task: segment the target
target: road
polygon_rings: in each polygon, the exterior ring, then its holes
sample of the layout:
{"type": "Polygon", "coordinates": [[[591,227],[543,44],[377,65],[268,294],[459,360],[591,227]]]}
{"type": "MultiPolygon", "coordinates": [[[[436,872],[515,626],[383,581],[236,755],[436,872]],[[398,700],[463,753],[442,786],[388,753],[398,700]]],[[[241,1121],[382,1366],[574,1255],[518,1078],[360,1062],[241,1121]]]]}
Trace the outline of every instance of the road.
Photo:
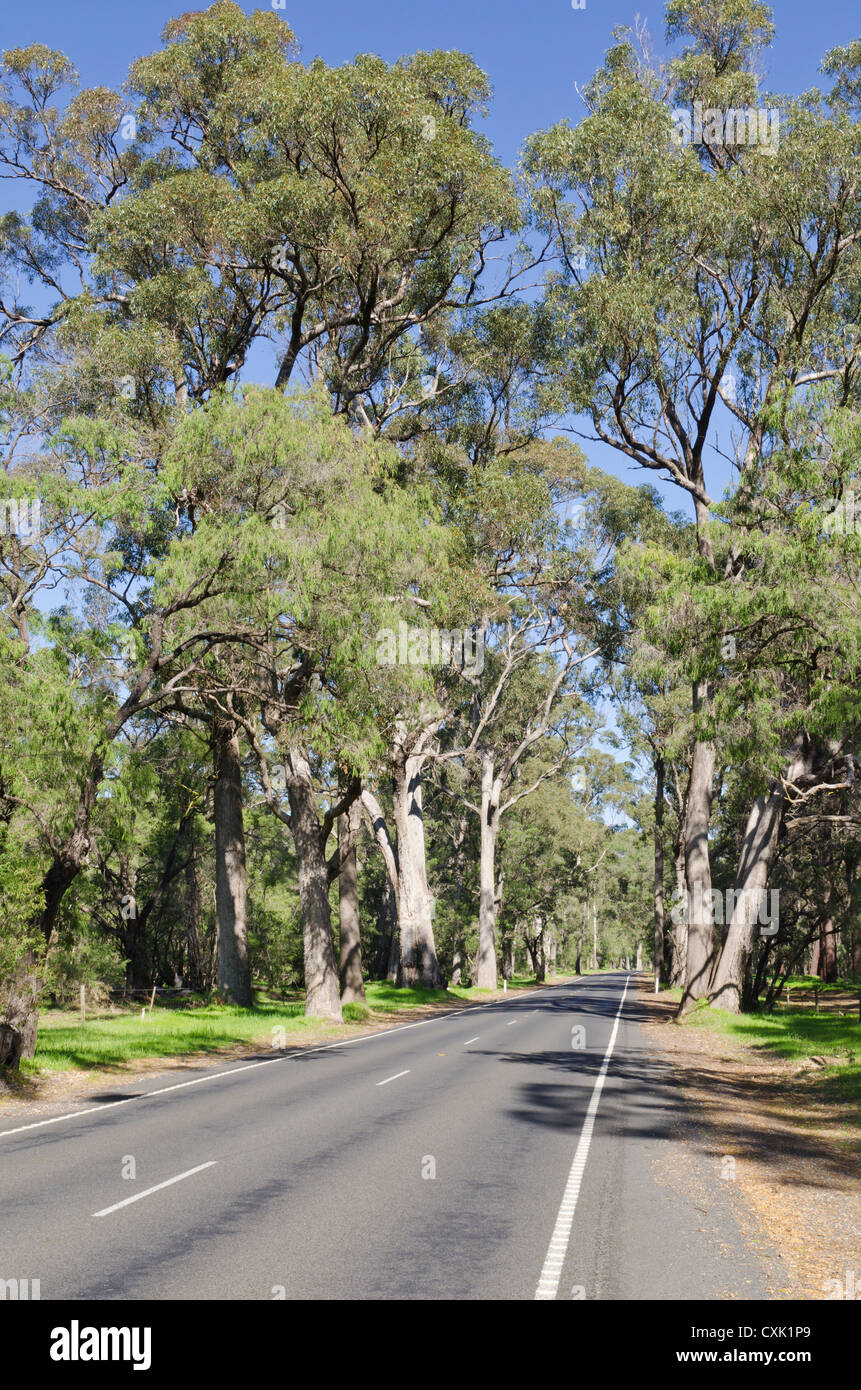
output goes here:
{"type": "Polygon", "coordinates": [[[622,973],[593,976],[333,1045],[201,1069],[178,1084],[168,1075],[109,1093],[77,1113],[50,1120],[0,1119],[0,1279],[40,1279],[41,1299],[694,1299],[775,1297],[783,1278],[779,1256],[751,1249],[741,1232],[738,1201],[705,1137],[692,1125],[670,1069],[640,1030],[635,978],[622,973]]]}

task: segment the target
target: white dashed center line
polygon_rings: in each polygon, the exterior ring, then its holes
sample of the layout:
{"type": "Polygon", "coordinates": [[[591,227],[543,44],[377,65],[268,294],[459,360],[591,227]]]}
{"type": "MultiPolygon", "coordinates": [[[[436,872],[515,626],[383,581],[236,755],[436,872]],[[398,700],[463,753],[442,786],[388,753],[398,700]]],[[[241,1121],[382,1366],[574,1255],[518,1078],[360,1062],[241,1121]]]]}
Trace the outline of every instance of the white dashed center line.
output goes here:
{"type": "Polygon", "coordinates": [[[392,1081],[408,1074],[410,1069],[407,1069],[385,1079],[376,1084],[380,1086],[387,1084],[392,1081]]]}
{"type": "Polygon", "coordinates": [[[209,1161],[143,1191],[113,1205],[94,1213],[94,1217],[102,1217],[140,1200],[156,1192],[181,1181],[215,1164],[216,1161],[209,1161]]]}
{"type": "Polygon", "coordinates": [[[479,1040],[480,1035],[478,1035],[470,1039],[465,1042],[464,1046],[470,1045],[472,1043],[479,1040]]]}

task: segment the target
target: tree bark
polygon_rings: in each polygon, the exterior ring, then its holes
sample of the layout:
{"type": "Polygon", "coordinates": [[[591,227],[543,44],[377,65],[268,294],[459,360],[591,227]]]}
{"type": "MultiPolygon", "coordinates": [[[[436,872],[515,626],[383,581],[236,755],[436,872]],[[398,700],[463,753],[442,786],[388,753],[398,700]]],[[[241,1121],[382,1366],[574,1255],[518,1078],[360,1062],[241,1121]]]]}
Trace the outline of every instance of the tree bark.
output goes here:
{"type": "Polygon", "coordinates": [[[217,988],[234,1004],[248,1008],[253,1004],[247,936],[247,878],[243,816],[241,768],[238,732],[234,725],[214,718],[211,735],[215,776],[214,799],[217,937],[217,988]]]}
{"type": "Polygon", "coordinates": [[[653,953],[654,975],[654,992],[658,994],[663,971],[665,918],[664,907],[664,791],[665,763],[662,754],[657,754],[654,763],[656,780],[655,805],[654,852],[654,942],[653,953]]]}
{"type": "Polygon", "coordinates": [[[357,799],[346,812],[338,816],[340,967],[339,972],[341,1004],[352,1002],[365,1002],[365,995],[362,970],[356,842],[361,818],[361,801],[357,799]]]}
{"type": "Polygon", "coordinates": [[[818,964],[818,970],[819,978],[825,983],[833,983],[838,977],[837,940],[834,915],[828,908],[832,895],[832,890],[829,884],[824,890],[823,895],[826,912],[820,927],[820,946],[818,964]]]}
{"type": "Polygon", "coordinates": [[[396,923],[392,934],[386,974],[386,978],[393,984],[397,984],[400,973],[400,933],[396,923]]]}
{"type": "Polygon", "coordinates": [[[535,964],[535,973],[536,983],[544,983],[546,976],[546,955],[544,939],[544,929],[542,925],[533,941],[532,948],[533,959],[535,964]]]}
{"type": "Polygon", "coordinates": [[[552,978],[556,976],[557,944],[556,933],[555,928],[550,928],[545,932],[546,943],[547,971],[548,975],[552,978]]]}
{"type": "MultiPolygon", "coordinates": [[[[740,1012],[746,1002],[743,988],[745,971],[756,941],[760,895],[764,893],[777,848],[785,801],[783,785],[780,781],[774,783],[768,793],[759,796],[751,809],[745,830],[734,886],[733,908],[725,943],[715,964],[709,991],[710,1002],[732,1013],[740,1012]]],[[[793,781],[810,767],[811,751],[809,740],[802,736],[797,741],[785,775],[787,781],[793,781]]]]}
{"type": "MultiPolygon", "coordinates": [[[[684,913],[683,920],[677,923],[673,916],[673,928],[670,935],[672,943],[669,982],[671,988],[684,988],[687,948],[687,917],[684,913]]],[[[684,903],[686,887],[685,858],[685,827],[686,807],[682,804],[680,808],[680,817],[674,844],[675,902],[680,905],[684,903]]]]}
{"type": "Polygon", "coordinates": [[[186,890],[185,903],[187,922],[187,952],[186,959],[187,983],[192,991],[201,991],[208,987],[204,972],[200,925],[201,918],[199,885],[196,858],[196,846],[192,840],[184,870],[186,890]]]}
{"type": "Polygon", "coordinates": [[[498,984],[495,937],[495,853],[499,824],[499,792],[494,779],[494,757],[491,750],[483,750],[481,761],[482,772],[481,793],[479,887],[479,936],[476,986],[481,989],[495,990],[498,984]]]}
{"type": "Polygon", "coordinates": [[[0,985],[0,1065],[16,1071],[21,1057],[32,1058],[35,1054],[38,1023],[39,1002],[42,986],[42,974],[36,954],[30,950],[19,959],[14,970],[0,985]]]}
{"type": "Polygon", "coordinates": [[[406,987],[440,988],[441,974],[436,954],[432,921],[432,903],[427,881],[422,800],[421,771],[424,761],[423,754],[405,753],[396,764],[394,790],[394,817],[397,840],[397,899],[400,939],[399,983],[406,987]]]}
{"type": "Polygon", "coordinates": [[[387,976],[400,986],[440,987],[442,978],[436,954],[432,922],[433,905],[427,882],[422,804],[421,771],[425,758],[423,753],[408,753],[402,744],[396,750],[393,783],[393,815],[396,841],[393,845],[380,804],[367,789],[362,793],[362,802],[384,860],[395,895],[398,931],[393,939],[387,976]]]}
{"type": "Polygon", "coordinates": [[[511,981],[514,974],[514,940],[510,935],[506,935],[503,940],[502,944],[503,958],[503,976],[506,981],[511,981]]]}
{"type": "MultiPolygon", "coordinates": [[[[46,947],[50,945],[62,899],[81,869],[89,849],[89,825],[101,776],[102,760],[94,760],[77,809],[73,826],[61,848],[55,855],[42,881],[42,907],[32,924],[33,928],[44,940],[46,947]]],[[[0,985],[0,1023],[7,1026],[5,1050],[7,1068],[17,1069],[20,1057],[31,1058],[35,1055],[39,1006],[42,989],[42,966],[36,954],[32,949],[21,957],[9,979],[0,985]]]]}
{"type": "MultiPolygon", "coordinates": [[[[713,921],[708,840],[715,756],[714,746],[698,739],[694,746],[685,822],[686,883],[688,894],[688,918],[685,984],[678,1014],[684,1014],[695,1001],[707,995],[712,965],[713,939],[713,921]]],[[[705,699],[705,690],[701,686],[694,696],[697,701],[705,699]]]]}
{"type": "Polygon", "coordinates": [[[299,893],[302,915],[306,998],[305,1015],[343,1021],[334,946],[329,895],[329,870],[325,854],[324,832],[320,822],[310,765],[302,753],[295,751],[289,754],[285,762],[285,773],[290,810],[290,824],[297,856],[299,893]]]}
{"type": "Polygon", "coordinates": [[[396,911],[394,905],[394,891],[387,873],[383,879],[377,915],[378,939],[374,962],[374,979],[386,979],[388,963],[393,939],[397,933],[396,911]]]}

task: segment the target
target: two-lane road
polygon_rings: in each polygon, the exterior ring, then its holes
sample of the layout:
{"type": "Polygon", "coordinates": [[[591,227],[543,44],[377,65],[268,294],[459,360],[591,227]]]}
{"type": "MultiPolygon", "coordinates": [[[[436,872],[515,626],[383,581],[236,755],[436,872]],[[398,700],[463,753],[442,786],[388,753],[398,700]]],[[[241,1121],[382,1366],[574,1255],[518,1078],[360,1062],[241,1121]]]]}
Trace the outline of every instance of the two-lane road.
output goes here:
{"type": "Polygon", "coordinates": [[[736,1205],[706,1139],[691,1130],[672,1074],[638,1029],[635,980],[623,974],[590,977],[334,1045],[203,1070],[181,1084],[160,1078],[125,1103],[105,1102],[50,1121],[6,1121],[0,1133],[0,1279],[39,1278],[42,1299],[299,1298],[564,1299],[770,1297],[783,1281],[779,1259],[751,1253],[739,1230],[736,1205]]]}

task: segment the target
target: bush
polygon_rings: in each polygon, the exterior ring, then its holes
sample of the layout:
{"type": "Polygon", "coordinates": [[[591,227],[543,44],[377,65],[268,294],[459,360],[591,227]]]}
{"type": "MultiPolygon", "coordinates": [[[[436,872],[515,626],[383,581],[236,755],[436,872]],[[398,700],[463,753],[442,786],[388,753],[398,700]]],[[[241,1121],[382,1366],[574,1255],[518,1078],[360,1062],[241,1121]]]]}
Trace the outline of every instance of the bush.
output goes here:
{"type": "Polygon", "coordinates": [[[64,932],[48,953],[45,975],[47,988],[60,1008],[78,1004],[81,984],[85,986],[87,1002],[91,1007],[104,1007],[109,1001],[110,991],[122,988],[125,976],[125,963],[115,943],[105,937],[87,934],[74,937],[64,932]]]}

